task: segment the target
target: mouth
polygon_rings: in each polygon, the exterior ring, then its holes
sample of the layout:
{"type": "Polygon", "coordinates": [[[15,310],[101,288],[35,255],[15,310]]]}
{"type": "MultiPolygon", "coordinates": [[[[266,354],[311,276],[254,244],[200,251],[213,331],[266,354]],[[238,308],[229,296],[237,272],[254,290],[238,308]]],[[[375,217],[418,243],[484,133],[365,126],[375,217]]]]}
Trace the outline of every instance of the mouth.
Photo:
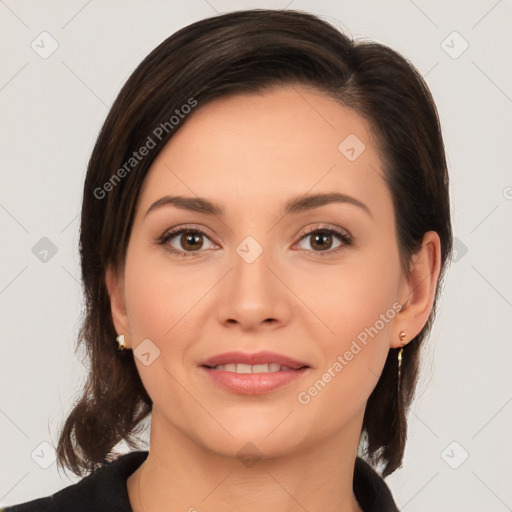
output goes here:
{"type": "Polygon", "coordinates": [[[208,383],[214,383],[216,387],[236,394],[251,395],[263,394],[292,383],[311,371],[311,366],[305,363],[283,355],[266,351],[253,354],[248,354],[240,352],[232,352],[216,355],[202,362],[199,366],[203,374],[208,377],[208,383]]]}
{"type": "Polygon", "coordinates": [[[269,363],[252,365],[241,363],[229,363],[227,364],[222,364],[214,366],[201,365],[204,367],[212,370],[232,372],[237,374],[262,373],[271,373],[287,371],[294,371],[310,367],[306,365],[294,368],[284,365],[280,365],[279,363],[269,363]]]}
{"type": "Polygon", "coordinates": [[[215,355],[202,361],[200,365],[211,369],[227,371],[239,373],[269,373],[281,371],[296,370],[309,366],[306,362],[300,361],[288,356],[269,351],[262,351],[255,353],[246,353],[239,351],[232,351],[215,355]]]}

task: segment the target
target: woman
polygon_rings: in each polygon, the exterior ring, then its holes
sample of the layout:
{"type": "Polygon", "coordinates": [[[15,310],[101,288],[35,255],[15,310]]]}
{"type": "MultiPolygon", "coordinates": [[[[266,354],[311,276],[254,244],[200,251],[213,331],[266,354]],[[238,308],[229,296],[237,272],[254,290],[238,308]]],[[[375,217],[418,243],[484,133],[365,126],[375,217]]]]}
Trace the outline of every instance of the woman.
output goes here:
{"type": "Polygon", "coordinates": [[[439,287],[452,248],[446,161],[437,112],[429,90],[413,66],[395,51],[374,42],[355,42],[315,16],[297,11],[250,10],[229,13],[194,23],[165,40],[134,71],[111,108],[90,159],[83,195],[80,247],[87,310],[80,336],[92,360],[87,386],[64,425],[57,449],[59,465],[87,478],[48,497],[11,507],[7,511],[115,510],[141,512],[190,510],[363,511],[398,510],[383,478],[401,466],[406,436],[406,417],[417,379],[420,347],[431,328],[439,287]],[[142,420],[151,415],[150,451],[135,451],[116,458],[114,447],[124,439],[132,448],[142,420]]]}

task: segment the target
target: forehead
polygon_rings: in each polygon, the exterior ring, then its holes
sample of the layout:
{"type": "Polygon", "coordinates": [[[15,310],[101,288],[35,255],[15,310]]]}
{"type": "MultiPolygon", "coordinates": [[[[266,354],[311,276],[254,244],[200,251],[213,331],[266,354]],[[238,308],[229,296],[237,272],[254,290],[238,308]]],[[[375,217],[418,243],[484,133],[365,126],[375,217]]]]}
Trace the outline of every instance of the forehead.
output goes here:
{"type": "Polygon", "coordinates": [[[295,85],[279,87],[259,94],[240,94],[217,99],[196,108],[160,153],[146,176],[139,199],[143,207],[170,190],[175,193],[208,197],[224,202],[230,199],[244,199],[257,205],[262,197],[276,201],[283,197],[313,192],[336,191],[369,199],[372,195],[385,193],[386,185],[382,178],[381,164],[374,135],[368,122],[357,113],[331,97],[307,87],[295,85]]]}

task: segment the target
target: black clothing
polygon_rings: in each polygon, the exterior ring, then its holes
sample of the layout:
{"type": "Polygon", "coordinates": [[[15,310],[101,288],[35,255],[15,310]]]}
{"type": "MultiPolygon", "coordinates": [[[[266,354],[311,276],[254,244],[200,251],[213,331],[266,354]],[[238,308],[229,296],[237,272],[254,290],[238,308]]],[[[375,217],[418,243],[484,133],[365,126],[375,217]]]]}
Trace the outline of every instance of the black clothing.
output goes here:
{"type": "MultiPolygon", "coordinates": [[[[103,465],[81,480],[49,496],[0,509],[0,512],[133,512],[129,500],[126,484],[127,478],[137,470],[147,457],[149,451],[135,451],[120,456],[116,459],[103,465]]],[[[386,484],[380,475],[362,459],[358,457],[355,464],[353,490],[361,508],[366,512],[399,512],[386,484]]]]}

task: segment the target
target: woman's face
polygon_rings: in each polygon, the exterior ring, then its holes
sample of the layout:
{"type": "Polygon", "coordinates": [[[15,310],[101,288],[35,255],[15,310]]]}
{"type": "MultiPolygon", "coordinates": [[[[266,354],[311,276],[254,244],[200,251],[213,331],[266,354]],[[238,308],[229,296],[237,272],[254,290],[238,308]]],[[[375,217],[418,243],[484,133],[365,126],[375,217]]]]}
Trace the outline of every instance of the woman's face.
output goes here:
{"type": "Polygon", "coordinates": [[[305,87],[287,86],[259,95],[236,95],[198,106],[156,159],[142,185],[123,272],[116,280],[108,279],[117,332],[124,333],[146,390],[153,401],[153,430],[171,435],[181,435],[214,452],[233,457],[248,441],[264,454],[284,454],[350,430],[358,439],[366,402],[381,374],[390,346],[399,346],[398,333],[403,327],[398,311],[407,298],[409,289],[400,264],[391,194],[383,179],[380,160],[367,123],[359,115],[330,98],[305,87]],[[300,361],[306,369],[264,374],[265,367],[252,367],[253,376],[246,375],[247,365],[215,370],[202,366],[211,357],[233,351],[249,354],[267,351],[300,361]],[[187,231],[164,238],[171,230],[187,231]],[[206,203],[219,207],[215,214],[206,203]],[[308,199],[318,195],[329,200],[308,199]],[[161,200],[179,197],[179,202],[161,200]]]}

